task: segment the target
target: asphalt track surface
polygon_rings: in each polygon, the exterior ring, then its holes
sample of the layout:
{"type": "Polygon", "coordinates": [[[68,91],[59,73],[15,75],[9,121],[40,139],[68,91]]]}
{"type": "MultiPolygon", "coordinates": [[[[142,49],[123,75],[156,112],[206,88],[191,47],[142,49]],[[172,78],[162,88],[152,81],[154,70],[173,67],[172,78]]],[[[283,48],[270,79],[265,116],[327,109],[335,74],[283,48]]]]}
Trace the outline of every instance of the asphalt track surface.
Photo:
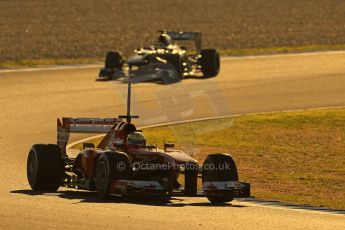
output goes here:
{"type": "MultiPolygon", "coordinates": [[[[125,85],[118,82],[94,82],[98,69],[94,66],[78,68],[51,69],[30,71],[0,71],[0,146],[1,151],[0,170],[1,174],[0,195],[0,229],[125,229],[137,228],[144,229],[216,229],[345,229],[345,211],[341,210],[334,211],[270,202],[239,200],[223,206],[211,206],[205,198],[192,198],[178,197],[167,204],[142,199],[113,199],[105,201],[99,200],[95,194],[71,189],[60,189],[58,193],[42,194],[32,192],[27,184],[26,175],[26,161],[27,153],[33,143],[56,143],[56,118],[64,116],[79,117],[113,117],[125,111],[123,105],[125,85]]],[[[231,58],[222,61],[222,70],[220,76],[210,79],[190,78],[173,86],[166,86],[154,83],[140,84],[133,86],[135,99],[132,110],[143,116],[140,125],[157,124],[163,122],[238,114],[324,107],[345,105],[345,52],[331,52],[331,53],[243,58],[231,58]],[[154,108],[159,108],[159,113],[155,112],[154,108]]],[[[77,140],[81,136],[76,136],[71,140],[77,140]]]]}

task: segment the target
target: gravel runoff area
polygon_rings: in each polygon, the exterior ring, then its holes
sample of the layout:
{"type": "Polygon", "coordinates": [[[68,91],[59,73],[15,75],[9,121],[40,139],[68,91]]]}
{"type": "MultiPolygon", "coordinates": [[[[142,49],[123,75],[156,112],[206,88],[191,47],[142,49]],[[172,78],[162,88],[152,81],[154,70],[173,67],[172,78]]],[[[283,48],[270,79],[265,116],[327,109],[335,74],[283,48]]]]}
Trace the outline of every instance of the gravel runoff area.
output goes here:
{"type": "Polygon", "coordinates": [[[171,1],[151,0],[101,0],[97,1],[89,0],[52,0],[48,1],[34,0],[13,0],[9,1],[0,1],[0,62],[30,59],[88,58],[97,57],[103,57],[108,50],[117,49],[127,54],[133,49],[141,45],[150,45],[157,37],[156,31],[162,29],[172,30],[199,31],[203,33],[204,47],[214,47],[218,49],[242,49],[289,46],[324,45],[345,44],[345,25],[343,21],[345,14],[345,1],[339,0],[288,0],[284,1],[276,0],[219,0],[215,1],[201,0],[175,0],[171,1]]]}

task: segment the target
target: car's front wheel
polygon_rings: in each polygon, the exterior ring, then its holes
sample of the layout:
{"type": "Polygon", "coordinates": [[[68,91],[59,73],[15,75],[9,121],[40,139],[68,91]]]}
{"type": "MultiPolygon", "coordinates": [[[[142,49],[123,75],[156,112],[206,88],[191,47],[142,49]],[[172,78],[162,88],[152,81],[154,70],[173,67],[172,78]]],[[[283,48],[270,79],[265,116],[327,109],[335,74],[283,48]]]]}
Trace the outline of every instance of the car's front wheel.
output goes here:
{"type": "Polygon", "coordinates": [[[197,195],[197,183],[198,173],[198,169],[196,164],[186,164],[185,175],[185,194],[189,196],[193,196],[197,195]]]}
{"type": "Polygon", "coordinates": [[[121,53],[116,51],[109,51],[106,56],[105,63],[105,68],[108,69],[113,69],[122,70],[123,65],[123,61],[121,53]]]}
{"type": "Polygon", "coordinates": [[[107,197],[109,194],[109,187],[112,181],[115,181],[119,179],[128,179],[131,173],[130,163],[128,157],[125,153],[119,152],[104,152],[98,160],[96,168],[96,172],[95,183],[97,191],[100,197],[107,197]]]}
{"type": "MultiPolygon", "coordinates": [[[[212,154],[208,155],[208,156],[204,162],[203,166],[202,177],[202,182],[219,182],[234,181],[238,181],[238,175],[237,168],[235,162],[231,156],[232,155],[221,153],[212,154]]],[[[206,196],[210,202],[215,203],[223,203],[232,201],[234,197],[233,191],[218,191],[214,194],[206,196]]]]}
{"type": "Polygon", "coordinates": [[[166,59],[167,63],[169,63],[174,67],[179,78],[182,79],[183,77],[183,71],[182,60],[180,56],[181,55],[175,54],[166,54],[164,58],[166,59]]]}

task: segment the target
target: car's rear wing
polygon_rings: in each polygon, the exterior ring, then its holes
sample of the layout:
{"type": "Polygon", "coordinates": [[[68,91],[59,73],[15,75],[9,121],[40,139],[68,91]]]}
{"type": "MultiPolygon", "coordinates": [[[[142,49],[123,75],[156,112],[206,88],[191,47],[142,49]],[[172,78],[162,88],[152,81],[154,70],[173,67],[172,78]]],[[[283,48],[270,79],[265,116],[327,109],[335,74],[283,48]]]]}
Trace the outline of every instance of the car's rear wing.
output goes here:
{"type": "Polygon", "coordinates": [[[60,148],[62,155],[66,157],[66,147],[71,133],[108,133],[111,129],[115,128],[118,124],[123,122],[122,119],[114,118],[62,118],[61,120],[57,118],[57,144],[60,148]]]}
{"type": "Polygon", "coordinates": [[[201,33],[199,32],[180,32],[170,31],[166,33],[174,40],[191,40],[195,42],[195,45],[198,52],[200,52],[202,47],[201,41],[201,33]]]}

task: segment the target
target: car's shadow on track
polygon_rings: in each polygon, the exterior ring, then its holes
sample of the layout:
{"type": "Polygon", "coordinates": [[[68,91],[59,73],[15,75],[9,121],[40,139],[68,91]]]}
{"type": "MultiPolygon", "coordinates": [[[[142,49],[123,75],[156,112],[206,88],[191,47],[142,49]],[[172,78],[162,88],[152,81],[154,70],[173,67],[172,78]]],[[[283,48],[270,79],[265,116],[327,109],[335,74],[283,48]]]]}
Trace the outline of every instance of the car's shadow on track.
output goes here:
{"type": "Polygon", "coordinates": [[[22,190],[16,190],[10,191],[10,193],[17,194],[22,194],[32,196],[54,196],[65,199],[74,200],[78,203],[103,203],[126,204],[130,204],[143,205],[154,206],[177,207],[193,206],[204,207],[221,207],[240,208],[249,207],[244,205],[237,205],[229,203],[219,204],[213,204],[208,202],[205,197],[205,202],[194,202],[196,203],[187,202],[189,198],[187,197],[175,197],[168,199],[164,198],[150,197],[118,197],[100,198],[96,192],[84,191],[80,191],[66,190],[55,192],[39,192],[27,189],[22,190]]]}
{"type": "MultiPolygon", "coordinates": [[[[189,76],[184,76],[184,78],[182,80],[170,83],[165,83],[161,80],[157,79],[145,81],[139,82],[133,82],[131,83],[137,85],[135,84],[158,85],[172,85],[180,83],[187,80],[205,80],[215,78],[213,77],[207,77],[195,75],[187,75],[189,76]]],[[[127,85],[128,84],[128,80],[118,79],[114,80],[101,80],[96,82],[111,82],[119,84],[123,84],[127,85]]]]}

